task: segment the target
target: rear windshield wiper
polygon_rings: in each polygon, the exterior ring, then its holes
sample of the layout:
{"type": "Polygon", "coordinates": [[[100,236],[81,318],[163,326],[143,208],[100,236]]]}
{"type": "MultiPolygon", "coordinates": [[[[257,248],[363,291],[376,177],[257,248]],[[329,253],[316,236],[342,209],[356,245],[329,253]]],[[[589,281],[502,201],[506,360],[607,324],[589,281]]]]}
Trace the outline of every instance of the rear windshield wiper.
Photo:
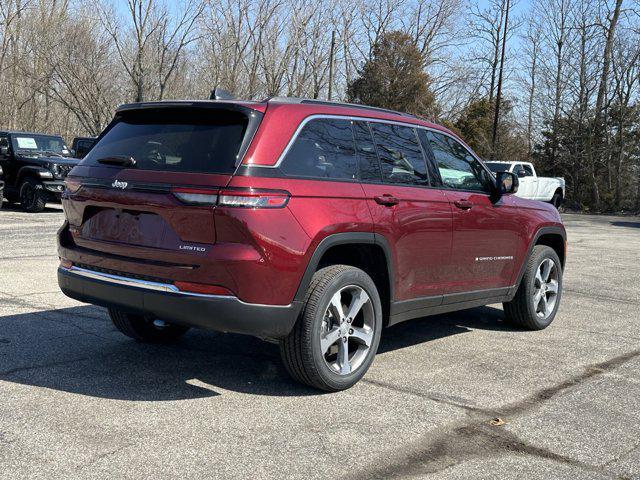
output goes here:
{"type": "Polygon", "coordinates": [[[109,156],[101,158],[96,161],[103,164],[112,165],[116,165],[124,167],[135,167],[137,162],[133,157],[127,156],[109,156]]]}

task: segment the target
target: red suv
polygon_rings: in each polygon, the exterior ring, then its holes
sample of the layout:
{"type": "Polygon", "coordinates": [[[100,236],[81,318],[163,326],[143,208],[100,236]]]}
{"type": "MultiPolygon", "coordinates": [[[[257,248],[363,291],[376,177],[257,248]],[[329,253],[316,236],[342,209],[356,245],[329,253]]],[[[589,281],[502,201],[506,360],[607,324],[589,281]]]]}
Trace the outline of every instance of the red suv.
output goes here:
{"type": "Polygon", "coordinates": [[[405,320],[488,304],[503,303],[506,317],[516,325],[539,330],[551,324],[559,306],[566,249],[565,230],[554,206],[515,197],[518,179],[510,172],[491,173],[468,147],[450,131],[407,114],[370,107],[277,97],[263,102],[229,101],[171,101],[123,105],[87,157],[68,175],[63,200],[66,222],[59,232],[59,286],[71,298],[106,307],[117,329],[138,341],[163,342],[179,338],[190,326],[247,334],[279,342],[284,363],[294,379],[331,392],[347,388],[362,378],[374,359],[382,328],[405,320]]]}

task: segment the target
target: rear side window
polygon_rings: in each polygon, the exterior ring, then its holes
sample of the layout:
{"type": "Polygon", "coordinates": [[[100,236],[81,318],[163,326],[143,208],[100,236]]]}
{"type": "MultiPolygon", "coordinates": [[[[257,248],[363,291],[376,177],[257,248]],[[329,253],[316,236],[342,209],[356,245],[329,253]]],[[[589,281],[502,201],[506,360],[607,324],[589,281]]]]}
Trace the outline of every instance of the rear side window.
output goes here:
{"type": "Polygon", "coordinates": [[[428,131],[426,135],[438,165],[441,178],[445,187],[463,190],[487,192],[490,179],[490,175],[462,144],[451,138],[443,134],[428,131]]]}
{"type": "Polygon", "coordinates": [[[234,172],[239,153],[247,127],[247,118],[243,113],[227,110],[201,109],[178,109],[148,110],[125,112],[107,132],[87,155],[82,164],[97,164],[99,159],[116,156],[133,157],[136,161],[136,168],[144,170],[230,174],[234,172]]]}
{"type": "Polygon", "coordinates": [[[358,164],[361,181],[381,182],[382,178],[376,148],[368,124],[364,122],[357,121],[353,123],[356,148],[358,159],[358,164]]]}
{"type": "Polygon", "coordinates": [[[285,175],[305,177],[353,180],[357,178],[357,164],[351,120],[341,119],[315,119],[308,122],[299,133],[291,147],[286,154],[281,169],[285,175]]]}
{"type": "Polygon", "coordinates": [[[429,184],[425,160],[414,128],[397,125],[378,123],[370,123],[373,133],[381,166],[384,181],[394,183],[425,185],[429,184]]]}

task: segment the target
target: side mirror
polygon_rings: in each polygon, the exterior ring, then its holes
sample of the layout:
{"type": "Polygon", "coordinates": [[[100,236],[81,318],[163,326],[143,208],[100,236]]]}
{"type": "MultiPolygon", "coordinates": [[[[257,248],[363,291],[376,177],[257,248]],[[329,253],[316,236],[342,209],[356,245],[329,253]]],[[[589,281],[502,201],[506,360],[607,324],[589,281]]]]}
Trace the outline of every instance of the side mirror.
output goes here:
{"type": "Polygon", "coordinates": [[[517,173],[517,177],[522,178],[526,176],[526,171],[523,169],[519,169],[517,173]]]}
{"type": "Polygon", "coordinates": [[[515,194],[518,190],[519,182],[518,176],[510,172],[503,172],[505,171],[496,173],[496,190],[499,195],[515,194]]]}
{"type": "Polygon", "coordinates": [[[8,146],[4,146],[0,147],[0,155],[6,156],[8,153],[8,146]]]}

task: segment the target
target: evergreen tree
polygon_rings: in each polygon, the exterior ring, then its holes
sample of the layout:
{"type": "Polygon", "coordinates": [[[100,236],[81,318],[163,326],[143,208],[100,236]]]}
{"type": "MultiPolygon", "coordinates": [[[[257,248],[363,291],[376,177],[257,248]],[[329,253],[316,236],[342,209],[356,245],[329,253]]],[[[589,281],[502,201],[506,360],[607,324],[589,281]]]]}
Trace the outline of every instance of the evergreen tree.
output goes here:
{"type": "Polygon", "coordinates": [[[364,64],[360,72],[360,76],[348,86],[348,98],[352,102],[407,112],[421,116],[433,116],[437,113],[435,98],[429,87],[430,81],[429,77],[423,70],[424,60],[410,35],[405,33],[394,31],[383,35],[373,49],[371,59],[364,64]]]}

